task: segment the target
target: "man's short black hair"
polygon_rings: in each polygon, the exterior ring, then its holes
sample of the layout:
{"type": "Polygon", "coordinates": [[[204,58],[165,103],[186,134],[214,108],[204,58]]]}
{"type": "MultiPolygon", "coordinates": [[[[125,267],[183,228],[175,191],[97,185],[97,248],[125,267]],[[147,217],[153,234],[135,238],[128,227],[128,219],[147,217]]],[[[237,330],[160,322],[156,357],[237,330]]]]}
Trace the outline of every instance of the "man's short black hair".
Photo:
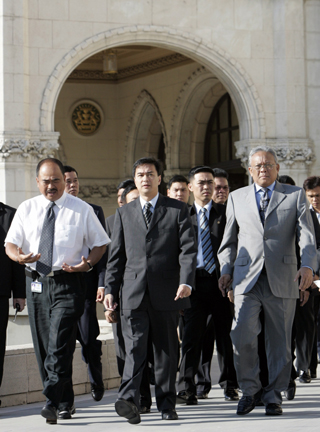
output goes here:
{"type": "Polygon", "coordinates": [[[68,165],[64,165],[64,173],[71,172],[75,172],[78,177],[78,173],[76,169],[68,165]]]}
{"type": "Polygon", "coordinates": [[[167,184],[167,189],[169,190],[171,188],[172,184],[177,182],[182,183],[186,183],[187,186],[188,184],[188,180],[182,175],[177,174],[172,177],[167,184]]]}
{"type": "Polygon", "coordinates": [[[132,176],[135,177],[136,168],[142,165],[149,164],[154,165],[157,172],[158,176],[161,175],[161,162],[158,160],[152,157],[146,157],[138,159],[135,163],[134,163],[132,172],[132,176]]]}
{"type": "Polygon", "coordinates": [[[295,186],[295,181],[292,179],[293,178],[287,175],[280,175],[278,179],[279,183],[293,185],[291,186],[295,186]]]}
{"type": "Polygon", "coordinates": [[[36,177],[40,176],[39,175],[39,172],[43,164],[47,163],[48,162],[55,163],[59,167],[62,174],[64,177],[64,167],[61,161],[55,158],[46,158],[42,160],[37,164],[36,171],[36,177]]]}
{"type": "Polygon", "coordinates": [[[117,191],[121,190],[119,189],[124,189],[128,186],[132,184],[134,184],[134,180],[132,179],[127,179],[125,180],[120,182],[117,187],[117,191]]]}
{"type": "Polygon", "coordinates": [[[216,178],[224,178],[228,180],[229,176],[229,174],[224,170],[220,168],[213,168],[213,176],[216,178]]]}
{"type": "Polygon", "coordinates": [[[121,195],[121,200],[122,202],[126,202],[126,197],[132,190],[136,190],[137,188],[135,184],[133,183],[134,184],[129,184],[124,190],[121,195]]]}
{"type": "Polygon", "coordinates": [[[319,186],[320,186],[320,177],[318,176],[313,176],[309,177],[304,181],[303,186],[304,190],[311,190],[319,186]]]}
{"type": "Polygon", "coordinates": [[[189,171],[188,178],[190,183],[193,179],[195,175],[195,174],[205,172],[211,173],[214,177],[214,173],[212,168],[208,166],[201,165],[194,167],[189,171]]]}

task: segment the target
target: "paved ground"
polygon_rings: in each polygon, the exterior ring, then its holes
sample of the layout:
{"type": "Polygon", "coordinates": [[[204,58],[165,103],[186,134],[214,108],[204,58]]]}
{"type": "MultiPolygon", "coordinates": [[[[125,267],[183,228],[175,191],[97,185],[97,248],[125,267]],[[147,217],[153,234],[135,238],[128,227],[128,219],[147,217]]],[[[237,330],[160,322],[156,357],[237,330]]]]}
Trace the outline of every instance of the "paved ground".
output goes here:
{"type": "MultiPolygon", "coordinates": [[[[235,414],[237,402],[224,402],[223,393],[218,384],[214,384],[207,400],[199,401],[199,405],[189,407],[181,405],[176,407],[179,417],[179,421],[166,422],[162,420],[154,405],[150,414],[142,416],[142,422],[138,425],[130,425],[123,419],[117,416],[114,409],[114,402],[116,398],[116,390],[107,390],[101,402],[97,403],[88,395],[76,397],[76,405],[77,411],[72,420],[59,421],[57,426],[46,425],[45,420],[39,414],[44,403],[40,403],[0,409],[0,432],[7,432],[11,431],[34,432],[51,430],[56,428],[60,431],[113,432],[131,431],[142,427],[144,432],[155,431],[162,431],[169,428],[173,428],[189,432],[213,432],[217,431],[230,432],[276,432],[297,431],[302,432],[319,431],[320,423],[320,377],[309,384],[301,384],[297,381],[297,394],[294,401],[283,401],[284,415],[277,417],[265,417],[264,407],[258,407],[246,416],[240,417],[235,414]]],[[[213,382],[217,382],[218,370],[216,357],[214,356],[212,371],[213,382]]]]}

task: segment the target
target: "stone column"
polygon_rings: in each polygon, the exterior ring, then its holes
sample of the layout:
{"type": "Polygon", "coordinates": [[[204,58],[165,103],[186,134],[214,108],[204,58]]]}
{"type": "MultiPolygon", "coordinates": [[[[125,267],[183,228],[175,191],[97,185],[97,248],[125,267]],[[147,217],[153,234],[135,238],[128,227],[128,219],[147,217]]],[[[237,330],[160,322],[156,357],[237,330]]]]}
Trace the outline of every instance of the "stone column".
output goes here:
{"type": "Polygon", "coordinates": [[[58,140],[59,136],[58,132],[45,133],[15,132],[5,132],[0,135],[0,200],[6,204],[17,208],[21,202],[38,194],[38,190],[35,179],[37,174],[35,172],[38,161],[47,157],[55,157],[57,151],[59,147],[58,140]]]}

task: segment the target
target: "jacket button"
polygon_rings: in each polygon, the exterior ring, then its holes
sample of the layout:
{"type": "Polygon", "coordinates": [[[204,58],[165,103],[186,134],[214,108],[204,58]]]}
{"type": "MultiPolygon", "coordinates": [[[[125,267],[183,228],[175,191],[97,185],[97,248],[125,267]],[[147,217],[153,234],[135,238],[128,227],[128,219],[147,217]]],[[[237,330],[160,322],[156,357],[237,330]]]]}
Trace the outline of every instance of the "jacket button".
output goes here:
{"type": "Polygon", "coordinates": [[[151,258],[151,254],[150,256],[148,253],[147,258],[151,258]]]}
{"type": "Polygon", "coordinates": [[[267,240],[267,237],[264,237],[264,240],[267,240]]]}
{"type": "Polygon", "coordinates": [[[149,239],[146,239],[147,242],[151,242],[151,239],[147,238],[149,239]]]}

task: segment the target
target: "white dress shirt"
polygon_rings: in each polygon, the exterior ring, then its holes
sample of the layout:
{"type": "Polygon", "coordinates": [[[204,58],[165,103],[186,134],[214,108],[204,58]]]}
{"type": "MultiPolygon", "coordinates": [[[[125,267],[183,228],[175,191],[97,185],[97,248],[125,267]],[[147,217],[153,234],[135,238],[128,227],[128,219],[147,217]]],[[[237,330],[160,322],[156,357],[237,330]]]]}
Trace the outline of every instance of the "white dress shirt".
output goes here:
{"type": "MultiPolygon", "coordinates": [[[[157,194],[154,198],[149,201],[149,203],[153,206],[150,209],[150,210],[153,214],[157,201],[158,201],[159,193],[157,193],[157,194]]],[[[139,199],[140,197],[140,203],[143,211],[145,204],[148,202],[146,201],[140,196],[139,199]]]]}
{"type": "MultiPolygon", "coordinates": [[[[73,266],[79,264],[83,255],[87,258],[90,249],[109,244],[111,241],[94,212],[91,206],[80,199],[64,192],[61,198],[55,201],[54,211],[56,216],[53,251],[52,269],[57,270],[61,269],[62,264],[66,263],[73,266]]],[[[44,195],[40,195],[31,199],[25,201],[18,207],[4,243],[10,242],[21,248],[24,254],[28,254],[31,252],[35,255],[38,251],[42,227],[46,212],[51,202],[44,197],[44,195]]],[[[30,268],[36,271],[36,262],[29,264],[30,268]]]]}
{"type": "Polygon", "coordinates": [[[202,250],[201,237],[200,216],[200,211],[203,207],[207,210],[205,213],[205,218],[206,216],[209,222],[210,213],[212,206],[212,200],[210,200],[208,204],[207,203],[204,207],[199,206],[195,201],[195,206],[197,214],[198,237],[198,243],[197,264],[197,269],[204,268],[205,265],[203,259],[203,254],[202,250]]]}

